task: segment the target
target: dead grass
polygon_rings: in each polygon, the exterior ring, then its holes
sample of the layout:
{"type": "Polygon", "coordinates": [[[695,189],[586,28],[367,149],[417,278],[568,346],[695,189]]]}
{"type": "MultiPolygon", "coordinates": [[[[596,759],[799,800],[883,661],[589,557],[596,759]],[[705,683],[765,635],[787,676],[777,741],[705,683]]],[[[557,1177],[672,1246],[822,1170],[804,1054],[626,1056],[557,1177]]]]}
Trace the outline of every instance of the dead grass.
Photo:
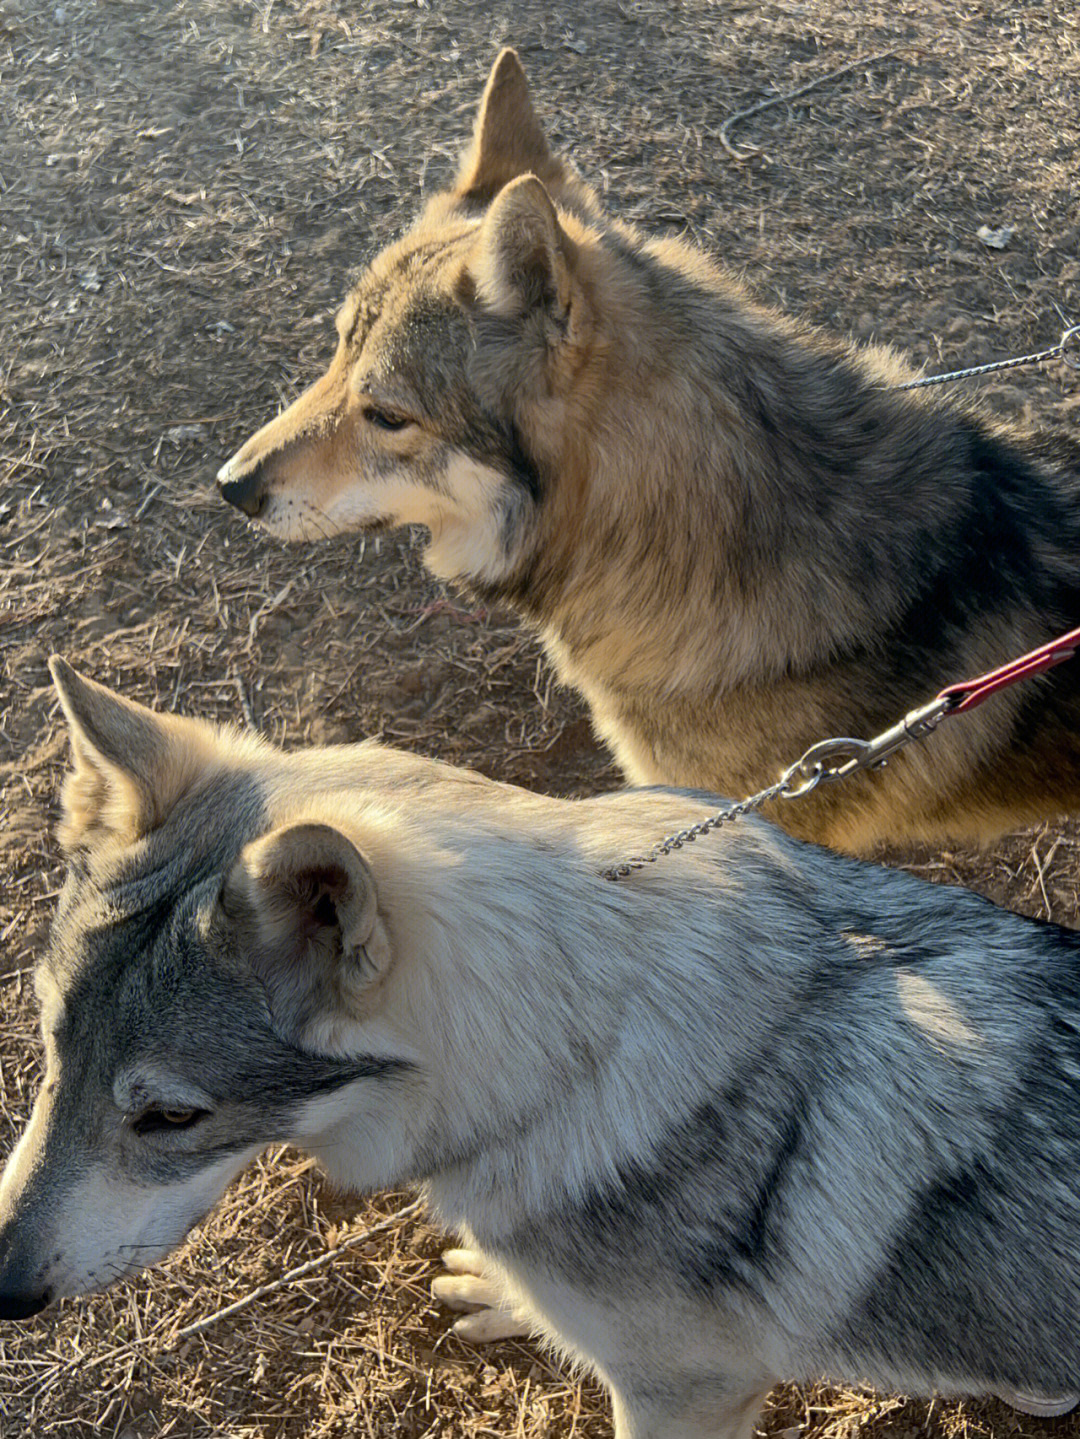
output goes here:
{"type": "MultiPolygon", "coordinates": [[[[408,540],[281,551],[247,534],[209,493],[209,476],[234,443],[319,371],[347,274],[394,233],[453,165],[494,48],[518,43],[549,127],[618,211],[654,229],[682,229],[749,274],[761,293],[832,327],[896,342],[936,369],[1043,347],[1080,314],[1080,20],[1067,5],[977,0],[854,5],[641,0],[541,1],[325,0],[0,0],[0,790],[0,940],[0,1135],[5,1151],[25,1120],[39,1070],[28,978],[61,876],[49,831],[65,752],[44,662],[52,649],[144,701],[258,725],[287,745],[372,734],[552,791],[583,792],[616,783],[575,702],[553,688],[536,646],[504,616],[474,612],[426,578],[408,540]],[[727,116],[882,49],[897,53],[741,121],[731,138],[761,152],[736,166],[718,140],[727,116]],[[1009,249],[991,253],[974,238],[980,224],[1016,226],[1009,249]]],[[[6,1333],[0,1343],[0,1425],[4,1439],[429,1435],[597,1436],[610,1432],[604,1403],[525,1344],[478,1354],[454,1339],[426,1297],[440,1239],[413,1216],[198,1333],[184,1332],[243,1293],[367,1230],[408,1201],[399,1195],[356,1206],[326,1194],[302,1158],[283,1154],[253,1168],[179,1255],[143,1280],[6,1333]]],[[[1038,1426],[994,1405],[926,1404],[854,1392],[779,1389],[763,1426],[786,1439],[899,1439],[1080,1433],[1080,1420],[1038,1426]]],[[[931,878],[972,884],[1027,912],[1080,923],[1078,829],[1045,827],[986,854],[902,856],[931,878]]],[[[1004,413],[1074,434],[1080,394],[1059,366],[986,383],[987,402],[1004,413]]]]}

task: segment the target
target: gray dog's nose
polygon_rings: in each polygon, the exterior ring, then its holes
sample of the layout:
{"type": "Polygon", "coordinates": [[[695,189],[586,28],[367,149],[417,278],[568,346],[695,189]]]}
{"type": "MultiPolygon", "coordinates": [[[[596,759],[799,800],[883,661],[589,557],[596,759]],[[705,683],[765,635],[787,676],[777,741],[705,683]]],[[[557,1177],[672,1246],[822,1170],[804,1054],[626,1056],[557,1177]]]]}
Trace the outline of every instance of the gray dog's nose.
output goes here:
{"type": "Polygon", "coordinates": [[[226,501],[240,509],[244,514],[253,519],[257,518],[265,507],[267,496],[262,476],[261,466],[257,465],[250,471],[234,479],[230,477],[231,466],[227,464],[217,475],[221,495],[226,501]]]}

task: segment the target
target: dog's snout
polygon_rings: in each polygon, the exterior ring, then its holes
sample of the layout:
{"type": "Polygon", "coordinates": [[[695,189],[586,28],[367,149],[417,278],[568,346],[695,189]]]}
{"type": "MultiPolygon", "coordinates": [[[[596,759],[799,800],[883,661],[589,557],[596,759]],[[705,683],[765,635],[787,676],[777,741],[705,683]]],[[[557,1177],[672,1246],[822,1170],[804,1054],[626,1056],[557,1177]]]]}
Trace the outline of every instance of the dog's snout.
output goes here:
{"type": "Polygon", "coordinates": [[[54,1296],[40,1268],[40,1246],[26,1230],[25,1226],[9,1216],[0,1227],[0,1320],[21,1320],[29,1318],[46,1308],[54,1296]]]}
{"type": "Polygon", "coordinates": [[[267,499],[267,491],[261,465],[257,465],[249,471],[233,478],[231,462],[220,470],[217,477],[222,497],[252,519],[257,519],[265,507],[267,499]]]}
{"type": "Polygon", "coordinates": [[[0,1292],[0,1320],[22,1320],[32,1317],[46,1308],[52,1299],[48,1290],[37,1294],[7,1293],[0,1292]]]}

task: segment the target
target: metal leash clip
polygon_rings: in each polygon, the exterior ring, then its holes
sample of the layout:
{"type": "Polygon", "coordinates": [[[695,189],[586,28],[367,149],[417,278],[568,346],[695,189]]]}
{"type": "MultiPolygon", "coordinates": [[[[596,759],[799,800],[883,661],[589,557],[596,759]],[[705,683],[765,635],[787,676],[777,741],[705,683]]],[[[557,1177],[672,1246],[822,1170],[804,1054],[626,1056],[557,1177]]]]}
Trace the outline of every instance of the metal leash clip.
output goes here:
{"type": "Polygon", "coordinates": [[[912,740],[920,739],[931,733],[956,705],[950,699],[940,695],[928,703],[911,711],[895,725],[868,741],[847,737],[831,738],[814,744],[781,777],[781,796],[786,799],[797,798],[809,793],[821,782],[841,779],[856,771],[880,767],[897,751],[912,740]]]}
{"type": "Polygon", "coordinates": [[[1060,343],[1060,357],[1066,365],[1075,371],[1080,372],[1080,325],[1076,325],[1064,330],[1060,343]]]}

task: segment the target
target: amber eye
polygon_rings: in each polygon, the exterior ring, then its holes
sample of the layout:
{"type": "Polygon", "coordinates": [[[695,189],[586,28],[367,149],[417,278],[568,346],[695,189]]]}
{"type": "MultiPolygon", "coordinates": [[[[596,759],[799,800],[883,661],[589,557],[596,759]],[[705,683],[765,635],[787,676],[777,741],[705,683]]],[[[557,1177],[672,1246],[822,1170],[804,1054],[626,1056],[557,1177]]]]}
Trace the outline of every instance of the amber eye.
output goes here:
{"type": "Polygon", "coordinates": [[[378,428],[388,431],[400,431],[412,422],[406,417],[376,407],[370,406],[365,409],[364,414],[366,420],[378,428]]]}
{"type": "Polygon", "coordinates": [[[149,1108],[130,1120],[130,1126],[136,1134],[143,1135],[164,1131],[190,1128],[209,1112],[205,1110],[196,1108],[179,1109],[167,1108],[149,1108]]]}

